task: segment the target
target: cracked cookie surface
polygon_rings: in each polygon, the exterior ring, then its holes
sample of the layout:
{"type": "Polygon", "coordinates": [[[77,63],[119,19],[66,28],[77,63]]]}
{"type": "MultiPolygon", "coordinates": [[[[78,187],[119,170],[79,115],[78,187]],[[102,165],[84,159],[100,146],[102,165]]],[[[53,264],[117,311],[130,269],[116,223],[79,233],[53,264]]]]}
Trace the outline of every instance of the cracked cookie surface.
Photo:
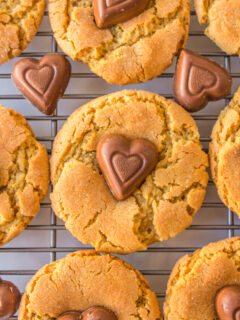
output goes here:
{"type": "Polygon", "coordinates": [[[220,197],[223,202],[240,217],[240,87],[229,104],[221,113],[213,129],[211,138],[212,138],[209,149],[211,171],[213,179],[215,183],[220,197]]]}
{"type": "Polygon", "coordinates": [[[103,78],[109,83],[124,84],[143,82],[153,78],[159,75],[171,64],[174,57],[180,49],[184,47],[188,34],[188,29],[190,17],[190,0],[150,0],[148,7],[142,14],[130,20],[107,29],[98,29],[95,23],[92,6],[92,0],[49,0],[49,15],[52,28],[56,39],[62,50],[74,60],[88,64],[91,70],[103,78]]]}
{"type": "Polygon", "coordinates": [[[20,305],[19,320],[49,320],[57,318],[61,314],[70,310],[83,311],[93,306],[100,306],[105,307],[114,312],[119,320],[133,319],[148,320],[162,320],[156,295],[152,292],[148,283],[142,275],[142,274],[122,260],[108,254],[100,255],[94,251],[80,251],[69,255],[62,259],[48,265],[39,270],[28,284],[20,305]]]}
{"type": "Polygon", "coordinates": [[[164,307],[164,319],[169,320],[203,320],[213,320],[218,319],[215,309],[215,296],[218,290],[227,285],[240,284],[240,237],[220,241],[209,245],[197,251],[191,255],[187,255],[180,259],[175,266],[168,281],[168,285],[164,307]]]}
{"type": "Polygon", "coordinates": [[[31,128],[23,116],[16,112],[0,105],[0,146],[1,150],[0,155],[0,245],[3,245],[15,237],[29,224],[40,208],[40,203],[45,197],[48,191],[49,177],[49,169],[48,156],[45,147],[37,142],[31,128]]]}
{"type": "Polygon", "coordinates": [[[35,35],[41,22],[44,12],[46,0],[1,0],[0,3],[0,64],[8,62],[8,60],[13,58],[21,54],[21,53],[27,46],[31,42],[35,35]]]}
{"type": "Polygon", "coordinates": [[[237,0],[198,0],[194,0],[195,7],[200,24],[207,24],[208,26],[205,30],[205,34],[219,46],[222,50],[231,55],[236,54],[240,56],[240,2],[237,0]]]}
{"type": "Polygon", "coordinates": [[[146,249],[147,245],[174,237],[190,225],[194,215],[200,207],[204,198],[208,179],[206,168],[208,164],[207,156],[202,150],[197,127],[192,117],[182,108],[174,102],[149,92],[125,90],[96,99],[76,110],[69,118],[56,137],[50,162],[51,166],[51,177],[54,188],[51,197],[53,209],[58,217],[64,221],[67,229],[82,242],[92,244],[97,250],[107,252],[129,253],[146,249]],[[121,134],[130,139],[140,138],[148,140],[157,146],[159,160],[156,167],[137,190],[127,199],[123,201],[117,201],[112,195],[97,164],[96,157],[96,146],[100,139],[109,134],[121,134]]]}

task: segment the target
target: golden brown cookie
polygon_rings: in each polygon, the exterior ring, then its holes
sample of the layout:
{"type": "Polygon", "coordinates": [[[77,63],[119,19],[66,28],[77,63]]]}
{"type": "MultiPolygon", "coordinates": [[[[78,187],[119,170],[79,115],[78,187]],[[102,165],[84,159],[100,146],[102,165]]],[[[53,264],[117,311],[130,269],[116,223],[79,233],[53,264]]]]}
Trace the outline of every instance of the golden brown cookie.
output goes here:
{"type": "Polygon", "coordinates": [[[218,190],[219,196],[226,205],[240,216],[240,142],[240,88],[239,88],[229,106],[224,109],[220,115],[218,120],[213,128],[209,152],[210,156],[210,163],[212,176],[218,190]]]}
{"type": "Polygon", "coordinates": [[[49,15],[52,27],[56,40],[63,51],[74,60],[88,64],[91,70],[103,78],[109,83],[122,84],[137,83],[149,80],[159,75],[171,64],[174,57],[178,52],[184,46],[187,39],[190,14],[190,0],[150,0],[148,7],[143,13],[132,19],[107,29],[99,29],[96,25],[94,18],[92,4],[92,0],[83,1],[81,0],[50,0],[49,5],[49,15]]]}
{"type": "Polygon", "coordinates": [[[205,30],[205,34],[211,39],[224,51],[229,54],[236,54],[240,55],[240,2],[237,0],[215,0],[211,1],[201,0],[194,0],[195,7],[200,24],[207,24],[208,26],[205,30]]]}
{"type": "Polygon", "coordinates": [[[21,54],[21,53],[33,39],[37,31],[42,19],[44,12],[46,0],[4,0],[0,2],[0,64],[8,62],[8,60],[13,58],[21,54]]]}
{"type": "Polygon", "coordinates": [[[48,190],[49,176],[49,172],[48,155],[44,146],[37,142],[31,128],[23,116],[16,112],[0,105],[0,189],[0,245],[3,245],[18,235],[28,225],[39,210],[41,201],[45,198],[48,190]]]}
{"type": "Polygon", "coordinates": [[[125,262],[113,256],[107,255],[100,255],[93,251],[80,251],[69,255],[62,259],[48,265],[39,270],[26,287],[26,291],[21,302],[19,316],[19,320],[51,320],[68,311],[84,311],[89,308],[94,306],[105,307],[114,313],[118,320],[130,319],[155,320],[162,320],[156,295],[151,290],[149,285],[141,273],[125,262]]]}
{"type": "Polygon", "coordinates": [[[175,266],[168,281],[168,285],[164,307],[164,319],[169,320],[203,320],[213,320],[218,319],[215,309],[215,297],[218,291],[224,286],[237,284],[240,285],[240,272],[239,268],[240,260],[240,237],[237,237],[210,244],[197,251],[191,255],[187,255],[180,259],[175,266]]]}
{"type": "Polygon", "coordinates": [[[125,253],[146,249],[148,245],[154,242],[166,240],[177,235],[190,225],[195,214],[201,206],[208,180],[206,169],[208,165],[207,155],[202,151],[197,127],[192,117],[182,108],[172,101],[150,92],[125,90],[96,99],[76,110],[69,118],[55,139],[51,160],[51,177],[54,189],[51,198],[53,208],[58,217],[64,221],[67,229],[83,243],[91,243],[98,251],[125,253]],[[159,160],[157,166],[147,177],[140,187],[129,197],[123,201],[117,201],[113,196],[104,179],[96,160],[96,146],[100,139],[109,134],[121,134],[130,139],[145,139],[153,143],[157,148],[159,160]]]}

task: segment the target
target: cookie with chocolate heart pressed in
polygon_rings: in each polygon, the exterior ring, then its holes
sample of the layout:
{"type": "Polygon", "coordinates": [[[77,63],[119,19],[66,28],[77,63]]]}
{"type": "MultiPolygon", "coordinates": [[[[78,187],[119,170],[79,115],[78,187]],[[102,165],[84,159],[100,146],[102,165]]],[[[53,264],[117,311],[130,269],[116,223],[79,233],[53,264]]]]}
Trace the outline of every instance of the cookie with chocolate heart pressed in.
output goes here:
{"type": "MultiPolygon", "coordinates": [[[[53,191],[51,195],[52,205],[57,216],[64,221],[67,229],[77,238],[84,243],[91,243],[98,251],[125,253],[146,249],[148,245],[174,237],[190,225],[195,214],[201,206],[205,193],[208,180],[206,169],[208,162],[207,156],[202,150],[197,127],[192,117],[182,108],[172,101],[150,92],[125,90],[96,99],[76,110],[69,118],[55,139],[51,159],[51,177],[53,185],[53,191]],[[134,176],[133,183],[139,178],[135,171],[140,169],[146,158],[146,154],[142,144],[142,140],[147,141],[157,149],[157,164],[153,152],[149,157],[151,168],[140,184],[135,185],[126,199],[121,201],[114,197],[111,189],[106,182],[105,176],[111,174],[113,166],[118,179],[125,183],[134,176]],[[106,157],[105,166],[111,159],[112,167],[105,168],[97,158],[96,150],[108,135],[114,138],[117,134],[126,138],[118,142],[111,140],[110,152],[103,151],[102,157],[106,157]],[[137,161],[133,167],[132,161],[137,161]]],[[[123,191],[121,181],[117,185],[123,191]]]]}
{"type": "Polygon", "coordinates": [[[217,319],[224,320],[235,320],[239,319],[240,302],[240,271],[239,266],[240,258],[240,237],[236,237],[209,244],[201,249],[189,255],[182,257],[176,264],[171,273],[168,283],[164,307],[164,319],[169,320],[176,320],[180,319],[189,320],[213,320],[217,319]]]}
{"type": "Polygon", "coordinates": [[[40,269],[33,277],[27,286],[21,302],[18,320],[24,320],[45,319],[52,320],[57,318],[57,320],[117,320],[141,318],[143,320],[162,320],[162,319],[156,295],[152,292],[148,283],[141,273],[125,262],[116,257],[107,254],[101,255],[93,251],[78,251],[67,256],[40,269]]]}
{"type": "Polygon", "coordinates": [[[217,188],[219,196],[224,203],[240,217],[240,87],[229,104],[221,113],[213,129],[211,137],[212,140],[210,144],[209,151],[210,163],[212,176],[217,188]]]}
{"type": "Polygon", "coordinates": [[[199,22],[207,26],[205,30],[205,34],[219,46],[222,50],[231,55],[235,54],[240,55],[240,2],[237,0],[215,0],[211,1],[199,0],[194,0],[194,3],[199,22]]]}
{"type": "Polygon", "coordinates": [[[0,105],[0,185],[1,189],[0,196],[0,246],[5,244],[23,231],[40,209],[40,203],[45,197],[48,191],[49,177],[49,163],[46,148],[37,141],[31,128],[23,116],[16,112],[0,105]]]}
{"type": "Polygon", "coordinates": [[[49,0],[49,16],[54,35],[61,49],[74,60],[88,64],[92,71],[108,82],[122,85],[147,81],[161,74],[167,67],[171,65],[174,57],[185,44],[188,36],[188,32],[190,16],[190,0],[184,0],[137,0],[121,0],[117,1],[99,0],[91,0],[83,2],[79,0],[49,0]]]}
{"type": "Polygon", "coordinates": [[[20,55],[23,50],[27,47],[34,37],[37,31],[42,19],[45,10],[46,0],[5,0],[0,2],[0,64],[8,62],[8,60],[20,55]]]}

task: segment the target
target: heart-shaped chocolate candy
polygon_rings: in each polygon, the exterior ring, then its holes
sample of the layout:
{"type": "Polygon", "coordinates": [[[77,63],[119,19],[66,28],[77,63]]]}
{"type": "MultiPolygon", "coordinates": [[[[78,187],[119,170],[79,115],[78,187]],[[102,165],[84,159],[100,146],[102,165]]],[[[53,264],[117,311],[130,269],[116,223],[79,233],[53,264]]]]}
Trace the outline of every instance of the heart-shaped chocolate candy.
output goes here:
{"type": "Polygon", "coordinates": [[[40,61],[34,59],[26,58],[17,62],[14,67],[12,73],[12,78],[17,88],[22,92],[23,96],[39,109],[42,113],[49,115],[53,113],[57,105],[58,99],[62,97],[67,87],[71,74],[71,66],[67,59],[65,59],[62,55],[55,53],[44,56],[40,61]]]}
{"type": "Polygon", "coordinates": [[[217,293],[215,301],[215,305],[216,311],[220,320],[240,320],[240,285],[230,285],[225,287],[224,287],[217,293]]]}
{"type": "Polygon", "coordinates": [[[69,311],[65,312],[59,316],[58,316],[57,320],[117,320],[117,318],[113,312],[108,309],[104,307],[96,306],[94,306],[86,310],[82,313],[81,311],[69,311]]]}
{"type": "Polygon", "coordinates": [[[95,19],[96,23],[99,28],[108,28],[116,24],[129,20],[143,12],[146,8],[150,0],[93,0],[93,6],[95,19]]]}
{"type": "Polygon", "coordinates": [[[93,306],[95,307],[92,307],[83,312],[83,320],[117,320],[117,318],[114,313],[110,310],[106,308],[98,306],[93,306]]]}
{"type": "Polygon", "coordinates": [[[195,112],[204,108],[208,101],[220,99],[224,97],[230,92],[232,81],[230,76],[225,69],[214,62],[195,53],[188,50],[182,50],[179,57],[176,69],[174,81],[174,95],[176,100],[184,107],[191,112],[195,112]]]}
{"type": "Polygon", "coordinates": [[[66,312],[65,312],[58,316],[57,320],[82,320],[82,313],[79,311],[68,311],[66,312]]]}
{"type": "Polygon", "coordinates": [[[133,192],[137,189],[146,177],[155,167],[158,161],[158,154],[157,149],[154,144],[144,139],[138,139],[131,141],[124,136],[114,134],[116,135],[107,135],[97,144],[97,161],[113,194],[118,200],[124,200],[133,192]]]}
{"type": "Polygon", "coordinates": [[[20,301],[21,295],[19,290],[12,282],[3,280],[0,277],[0,319],[2,320],[6,320],[12,316],[14,315],[18,308],[20,301]]]}

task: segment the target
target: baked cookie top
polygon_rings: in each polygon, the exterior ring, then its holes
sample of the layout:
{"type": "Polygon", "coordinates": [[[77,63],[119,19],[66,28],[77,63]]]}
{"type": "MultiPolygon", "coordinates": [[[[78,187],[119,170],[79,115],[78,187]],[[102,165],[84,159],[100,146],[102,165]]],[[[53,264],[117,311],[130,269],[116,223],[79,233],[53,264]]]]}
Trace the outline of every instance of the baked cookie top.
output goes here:
{"type": "Polygon", "coordinates": [[[0,195],[0,246],[14,238],[28,225],[39,210],[40,206],[40,201],[42,201],[46,195],[48,190],[49,176],[49,171],[48,156],[45,147],[37,142],[33,133],[29,125],[23,116],[16,112],[0,105],[0,186],[1,190],[0,195]]]}
{"type": "Polygon", "coordinates": [[[54,319],[63,313],[71,310],[78,311],[83,311],[93,306],[100,306],[105,307],[114,312],[118,320],[141,318],[143,320],[162,320],[157,299],[155,294],[151,291],[148,283],[141,273],[125,262],[113,256],[107,255],[100,255],[93,251],[80,251],[69,255],[62,259],[48,265],[39,270],[26,287],[26,291],[21,302],[19,314],[19,320],[46,319],[54,319]]]}
{"type": "Polygon", "coordinates": [[[205,34],[211,39],[224,51],[229,54],[236,54],[240,55],[240,2],[236,0],[214,0],[210,1],[202,0],[194,0],[195,7],[200,24],[209,24],[205,30],[205,34]]]}
{"type": "Polygon", "coordinates": [[[172,101],[150,92],[125,90],[96,99],[76,110],[69,118],[56,137],[50,162],[51,166],[51,177],[54,188],[51,197],[53,208],[58,217],[64,221],[68,230],[83,243],[91,243],[98,251],[128,253],[144,249],[153,242],[166,240],[175,236],[191,224],[194,215],[201,206],[208,180],[206,169],[208,165],[207,155],[202,151],[197,127],[192,117],[181,107],[172,101]],[[118,201],[114,198],[103,177],[96,160],[96,146],[100,139],[109,134],[121,134],[130,139],[147,139],[157,147],[159,160],[157,166],[147,177],[143,184],[129,197],[123,201],[118,201]]]}
{"type": "Polygon", "coordinates": [[[161,74],[172,62],[173,58],[185,44],[188,34],[188,29],[190,17],[190,0],[150,0],[148,7],[143,13],[130,20],[107,29],[99,29],[96,25],[94,18],[92,4],[92,0],[49,0],[49,15],[52,27],[56,40],[63,51],[73,59],[88,64],[91,70],[103,78],[110,83],[121,84],[136,83],[149,80],[161,74]]]}
{"type": "Polygon", "coordinates": [[[240,144],[240,87],[229,105],[221,113],[218,120],[214,126],[211,137],[212,139],[209,150],[211,170],[212,176],[217,188],[219,195],[224,203],[232,210],[240,216],[240,168],[239,164],[240,144]]]}
{"type": "Polygon", "coordinates": [[[22,51],[26,48],[30,41],[34,38],[43,16],[46,2],[46,0],[5,0],[0,2],[0,64],[8,62],[8,60],[20,55],[22,51]]]}
{"type": "Polygon", "coordinates": [[[164,307],[164,319],[169,320],[183,319],[186,320],[215,320],[217,317],[214,306],[216,293],[224,286],[229,285],[240,284],[240,272],[239,268],[240,258],[240,238],[237,237],[210,244],[202,249],[197,251],[191,255],[187,255],[180,259],[175,266],[168,281],[168,285],[164,307]]]}

